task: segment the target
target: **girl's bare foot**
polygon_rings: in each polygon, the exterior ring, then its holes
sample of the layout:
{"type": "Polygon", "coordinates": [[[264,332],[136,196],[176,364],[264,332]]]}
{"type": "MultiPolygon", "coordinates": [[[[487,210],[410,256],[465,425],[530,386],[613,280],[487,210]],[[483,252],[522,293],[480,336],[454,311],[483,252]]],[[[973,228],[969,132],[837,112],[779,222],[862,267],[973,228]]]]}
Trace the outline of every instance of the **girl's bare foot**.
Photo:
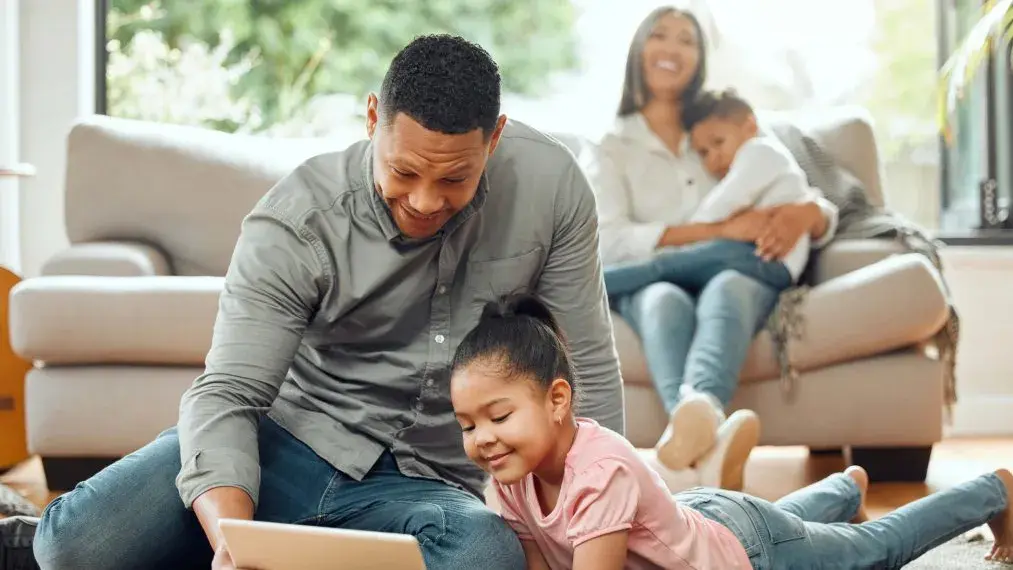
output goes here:
{"type": "Polygon", "coordinates": [[[1013,500],[1013,475],[1007,469],[1001,469],[994,472],[1002,481],[1006,489],[1008,499],[1007,508],[987,523],[993,533],[995,541],[991,551],[985,558],[989,560],[1000,562],[1013,562],[1013,504],[1009,503],[1013,500]]]}
{"type": "Polygon", "coordinates": [[[859,524],[869,520],[866,510],[866,501],[869,478],[867,472],[861,466],[850,466],[843,473],[853,479],[860,489],[861,501],[855,515],[849,522],[853,524],[859,524]]]}

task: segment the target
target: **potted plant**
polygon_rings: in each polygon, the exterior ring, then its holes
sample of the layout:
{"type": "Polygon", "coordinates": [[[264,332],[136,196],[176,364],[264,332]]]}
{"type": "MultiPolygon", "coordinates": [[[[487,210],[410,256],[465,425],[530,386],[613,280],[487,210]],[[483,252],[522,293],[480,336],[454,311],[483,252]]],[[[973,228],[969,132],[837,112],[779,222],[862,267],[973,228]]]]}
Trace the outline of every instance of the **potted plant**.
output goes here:
{"type": "Polygon", "coordinates": [[[940,69],[939,86],[939,118],[941,130],[948,145],[952,142],[952,129],[951,118],[965,90],[981,66],[994,51],[997,42],[1004,49],[1008,49],[1013,38],[1013,0],[986,0],[983,4],[980,16],[961,42],[940,69]]]}

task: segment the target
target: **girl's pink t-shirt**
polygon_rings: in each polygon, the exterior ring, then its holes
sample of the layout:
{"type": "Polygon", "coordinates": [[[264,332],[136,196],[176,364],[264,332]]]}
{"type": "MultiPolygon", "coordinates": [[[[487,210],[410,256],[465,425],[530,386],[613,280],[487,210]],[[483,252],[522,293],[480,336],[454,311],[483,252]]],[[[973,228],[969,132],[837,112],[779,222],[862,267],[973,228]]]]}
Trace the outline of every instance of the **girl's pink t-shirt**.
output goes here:
{"type": "Polygon", "coordinates": [[[494,483],[504,518],[522,540],[534,541],[552,570],[572,568],[573,552],[580,544],[600,536],[619,531],[628,531],[628,554],[625,568],[630,570],[653,569],[751,568],[746,552],[737,539],[727,528],[676,502],[658,474],[641,459],[628,441],[592,420],[579,418],[576,438],[566,458],[564,477],[556,505],[551,513],[543,514],[536,494],[534,476],[530,474],[521,481],[509,486],[494,483]]]}

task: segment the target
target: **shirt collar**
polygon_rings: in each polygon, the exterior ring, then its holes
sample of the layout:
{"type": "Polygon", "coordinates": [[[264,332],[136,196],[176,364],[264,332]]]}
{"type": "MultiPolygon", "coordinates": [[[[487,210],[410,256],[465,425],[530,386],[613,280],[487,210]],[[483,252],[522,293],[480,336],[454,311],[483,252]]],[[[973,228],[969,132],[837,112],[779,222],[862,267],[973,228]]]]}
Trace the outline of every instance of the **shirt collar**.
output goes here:
{"type": "MultiPolygon", "coordinates": [[[[416,243],[427,242],[434,238],[418,240],[408,238],[402,235],[395,222],[389,207],[376,187],[373,172],[373,145],[371,140],[364,153],[361,165],[364,184],[370,197],[370,203],[377,221],[385,238],[390,242],[409,243],[416,243]]],[[[489,186],[487,170],[481,176],[475,196],[463,209],[454,215],[434,237],[444,238],[450,235],[484,205],[487,198],[489,186]]]]}
{"type": "MultiPolygon", "coordinates": [[[[629,115],[617,118],[614,130],[615,135],[623,139],[636,142],[647,147],[651,150],[673,155],[671,151],[649,126],[644,116],[639,111],[629,115]]],[[[686,157],[691,151],[689,144],[689,137],[684,135],[680,143],[678,157],[686,157]]]]}
{"type": "Polygon", "coordinates": [[[376,188],[373,173],[373,145],[371,140],[363,154],[361,166],[364,185],[370,197],[369,201],[377,221],[384,236],[388,241],[392,241],[400,237],[400,232],[395,223],[389,208],[376,188]]]}

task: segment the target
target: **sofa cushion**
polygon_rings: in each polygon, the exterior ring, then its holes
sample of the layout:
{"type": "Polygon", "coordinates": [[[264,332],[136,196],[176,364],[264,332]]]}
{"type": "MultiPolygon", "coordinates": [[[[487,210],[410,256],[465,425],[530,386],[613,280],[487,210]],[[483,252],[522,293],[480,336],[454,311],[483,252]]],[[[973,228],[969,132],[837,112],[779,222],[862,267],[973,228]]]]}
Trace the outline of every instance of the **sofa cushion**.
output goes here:
{"type": "Polygon", "coordinates": [[[51,276],[22,281],[10,293],[10,335],[12,347],[21,357],[51,364],[158,364],[202,366],[210,344],[223,278],[166,276],[154,277],[51,276]]]}
{"type": "MultiPolygon", "coordinates": [[[[758,413],[763,423],[760,445],[805,445],[815,447],[838,447],[847,445],[892,446],[930,445],[941,438],[944,364],[925,355],[923,351],[913,349],[892,352],[813,370],[802,375],[790,398],[784,393],[778,381],[751,382],[741,385],[728,410],[749,409],[758,413]]],[[[655,390],[651,387],[631,385],[625,389],[626,437],[637,447],[653,447],[669,423],[655,390]]]]}
{"type": "Polygon", "coordinates": [[[821,283],[872,264],[892,255],[901,254],[907,251],[904,245],[897,240],[877,239],[848,239],[833,242],[816,254],[813,279],[815,283],[821,283]]]}
{"type": "MultiPolygon", "coordinates": [[[[809,292],[802,308],[803,326],[802,337],[790,342],[789,359],[798,371],[804,371],[883,353],[926,341],[942,328],[948,316],[948,308],[940,276],[923,255],[913,253],[892,256],[822,283],[809,292]]],[[[618,314],[613,314],[615,335],[625,382],[650,386],[650,379],[638,337],[618,314]]],[[[765,380],[778,377],[780,372],[770,331],[762,330],[752,343],[740,377],[743,382],[765,380]]]]}
{"type": "Polygon", "coordinates": [[[125,242],[94,242],[74,245],[58,253],[44,263],[41,271],[41,275],[86,275],[122,277],[139,276],[172,275],[171,269],[165,256],[153,247],[145,244],[125,242]]]}
{"type": "Polygon", "coordinates": [[[118,240],[158,244],[177,275],[224,276],[239,234],[241,222],[257,202],[275,183],[308,157],[341,147],[337,141],[321,139],[282,139],[232,134],[196,127],[145,122],[107,116],[94,116],[81,119],[72,129],[68,138],[66,182],[66,230],[71,243],[118,240]]]}
{"type": "Polygon", "coordinates": [[[179,401],[185,391],[203,371],[204,367],[174,366],[52,366],[30,370],[26,377],[25,411],[29,453],[52,457],[118,457],[135,451],[155,438],[160,432],[175,425],[178,419],[179,401]]]}

